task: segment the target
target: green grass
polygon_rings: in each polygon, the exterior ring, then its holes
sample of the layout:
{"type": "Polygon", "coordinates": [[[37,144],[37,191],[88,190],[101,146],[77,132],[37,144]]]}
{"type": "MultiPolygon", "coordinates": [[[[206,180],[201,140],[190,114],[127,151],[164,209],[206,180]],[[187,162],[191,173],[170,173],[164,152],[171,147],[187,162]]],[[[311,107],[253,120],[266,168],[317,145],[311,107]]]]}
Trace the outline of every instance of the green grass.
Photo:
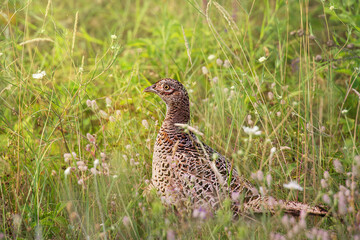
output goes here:
{"type": "Polygon", "coordinates": [[[353,89],[360,93],[360,11],[356,0],[340,1],[221,1],[217,2],[197,1],[66,1],[51,0],[47,1],[3,1],[0,7],[0,239],[85,239],[157,239],[161,238],[244,239],[278,239],[277,232],[290,239],[305,239],[311,231],[327,230],[323,239],[360,239],[359,175],[354,174],[359,170],[359,120],[360,98],[353,89]],[[251,174],[260,170],[266,175],[271,174],[273,180],[270,188],[264,181],[252,180],[257,187],[266,187],[269,193],[277,198],[302,201],[314,205],[323,203],[324,193],[332,199],[328,206],[334,217],[324,218],[307,217],[307,227],[296,233],[284,223],[283,214],[243,217],[236,221],[232,219],[227,201],[210,219],[204,221],[193,217],[191,212],[181,215],[163,205],[154,192],[143,194],[151,175],[152,148],[158,131],[165,114],[165,106],[158,97],[141,92],[146,87],[165,76],[180,80],[188,89],[191,101],[192,125],[204,133],[203,141],[225,155],[243,175],[250,179],[251,174]],[[295,179],[305,190],[296,193],[283,188],[283,184],[295,179]],[[243,126],[259,126],[262,136],[250,137],[243,131],[243,126]],[[321,187],[324,171],[330,172],[327,189],[321,187]],[[64,161],[64,153],[76,152],[77,160],[64,161]],[[76,163],[80,158],[89,169],[83,172],[78,169],[76,163]],[[95,159],[100,159],[97,176],[91,173],[95,159]],[[89,99],[96,100],[99,110],[86,106],[89,99]],[[34,79],[32,74],[45,70],[46,74],[42,79],[34,79]],[[341,162],[344,172],[334,168],[336,158],[341,162]],[[96,144],[89,143],[87,132],[95,136],[96,144]],[[218,59],[230,61],[228,66],[216,64],[218,59]],[[69,167],[74,167],[68,176],[63,173],[69,167]],[[274,146],[277,151],[270,157],[270,150],[274,146]],[[111,98],[111,106],[106,106],[106,98],[111,98]],[[263,63],[259,62],[260,57],[267,57],[263,63]],[[215,59],[209,60],[208,55],[215,55],[215,59]],[[147,121],[149,127],[144,127],[143,120],[147,121]],[[203,66],[209,72],[203,75],[203,66]]]}

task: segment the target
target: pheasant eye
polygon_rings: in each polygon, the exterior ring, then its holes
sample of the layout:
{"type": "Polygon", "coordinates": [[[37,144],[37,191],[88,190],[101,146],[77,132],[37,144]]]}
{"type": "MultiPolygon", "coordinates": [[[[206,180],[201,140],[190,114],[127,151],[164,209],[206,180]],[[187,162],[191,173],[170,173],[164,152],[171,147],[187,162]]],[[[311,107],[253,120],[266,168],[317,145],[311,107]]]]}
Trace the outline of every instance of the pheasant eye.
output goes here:
{"type": "Polygon", "coordinates": [[[164,84],[163,89],[168,90],[170,89],[169,85],[165,85],[164,84]]]}

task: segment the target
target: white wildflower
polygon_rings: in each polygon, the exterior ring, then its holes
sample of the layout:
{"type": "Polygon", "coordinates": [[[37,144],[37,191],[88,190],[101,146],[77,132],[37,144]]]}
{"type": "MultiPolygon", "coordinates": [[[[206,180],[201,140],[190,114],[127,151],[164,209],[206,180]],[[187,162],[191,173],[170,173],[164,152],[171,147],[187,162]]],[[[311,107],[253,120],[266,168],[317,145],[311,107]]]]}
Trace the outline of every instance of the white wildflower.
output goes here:
{"type": "Polygon", "coordinates": [[[274,154],[276,151],[276,147],[272,147],[270,151],[271,154],[274,154]]]}
{"type": "Polygon", "coordinates": [[[106,103],[106,107],[111,108],[112,100],[108,97],[105,99],[106,103]]]}
{"type": "Polygon", "coordinates": [[[257,60],[261,63],[265,62],[267,60],[266,57],[263,56],[261,57],[257,60]]]}
{"type": "Polygon", "coordinates": [[[96,168],[99,164],[99,159],[95,159],[94,162],[94,168],[96,168]]]}
{"type": "Polygon", "coordinates": [[[223,65],[223,61],[219,58],[216,60],[216,64],[219,66],[222,66],[223,65]]]}
{"type": "Polygon", "coordinates": [[[213,83],[217,83],[219,79],[216,75],[212,80],[213,83]]]}
{"type": "Polygon", "coordinates": [[[111,34],[111,39],[115,40],[116,38],[117,40],[117,36],[113,34],[112,36],[111,34]]]}
{"type": "Polygon", "coordinates": [[[329,8],[332,12],[335,8],[332,4],[329,8]]]}
{"type": "Polygon", "coordinates": [[[143,120],[142,121],[142,125],[147,129],[149,129],[149,125],[146,119],[145,119],[143,120]]]}
{"type": "Polygon", "coordinates": [[[214,59],[215,59],[215,55],[212,54],[208,56],[208,60],[210,61],[214,59]]]}
{"type": "Polygon", "coordinates": [[[208,70],[204,65],[201,69],[203,74],[206,75],[210,72],[208,70]]]}
{"type": "Polygon", "coordinates": [[[83,179],[79,179],[78,182],[79,185],[83,185],[84,184],[84,180],[83,179]]]}
{"type": "Polygon", "coordinates": [[[262,132],[260,131],[258,126],[254,126],[253,128],[249,127],[243,127],[243,129],[245,132],[246,133],[249,135],[261,135],[262,132]]]}
{"type": "Polygon", "coordinates": [[[349,113],[347,112],[350,110],[345,109],[340,112],[343,114],[349,113]]]}
{"type": "Polygon", "coordinates": [[[62,156],[64,156],[64,160],[65,162],[69,162],[71,160],[72,156],[70,153],[66,153],[62,156]]]}
{"type": "Polygon", "coordinates": [[[111,122],[115,122],[116,121],[115,117],[111,116],[109,118],[110,123],[111,122]]]}
{"type": "Polygon", "coordinates": [[[39,72],[41,71],[37,72],[39,73],[32,74],[32,77],[35,79],[42,79],[45,75],[46,77],[46,72],[44,71],[39,72]]]}
{"type": "Polygon", "coordinates": [[[290,181],[289,183],[285,184],[283,184],[284,187],[291,190],[297,190],[301,191],[304,189],[295,181],[290,181]]]}
{"type": "Polygon", "coordinates": [[[65,176],[68,176],[71,172],[71,167],[68,167],[64,172],[65,176]]]}

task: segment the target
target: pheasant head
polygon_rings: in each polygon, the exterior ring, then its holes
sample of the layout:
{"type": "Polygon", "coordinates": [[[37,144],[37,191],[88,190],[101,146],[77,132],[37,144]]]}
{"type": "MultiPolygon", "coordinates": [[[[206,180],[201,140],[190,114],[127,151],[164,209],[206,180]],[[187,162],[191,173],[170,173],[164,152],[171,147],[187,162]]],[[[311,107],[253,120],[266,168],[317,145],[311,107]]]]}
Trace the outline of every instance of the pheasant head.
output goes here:
{"type": "Polygon", "coordinates": [[[144,89],[144,92],[152,92],[157,94],[166,104],[167,108],[167,112],[165,122],[173,124],[176,123],[188,123],[190,119],[189,99],[188,94],[185,88],[179,81],[170,78],[166,78],[159,81],[151,86],[144,89]]]}

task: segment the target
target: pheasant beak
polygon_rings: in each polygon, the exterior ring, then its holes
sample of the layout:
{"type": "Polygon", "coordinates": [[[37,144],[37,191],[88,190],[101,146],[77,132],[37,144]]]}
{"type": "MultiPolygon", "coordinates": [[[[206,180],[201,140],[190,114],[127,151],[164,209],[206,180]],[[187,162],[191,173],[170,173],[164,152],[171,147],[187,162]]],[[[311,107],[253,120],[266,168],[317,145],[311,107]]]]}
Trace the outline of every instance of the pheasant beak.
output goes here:
{"type": "Polygon", "coordinates": [[[157,93],[157,92],[155,88],[155,84],[153,85],[148,87],[143,90],[143,92],[150,92],[157,93]]]}

